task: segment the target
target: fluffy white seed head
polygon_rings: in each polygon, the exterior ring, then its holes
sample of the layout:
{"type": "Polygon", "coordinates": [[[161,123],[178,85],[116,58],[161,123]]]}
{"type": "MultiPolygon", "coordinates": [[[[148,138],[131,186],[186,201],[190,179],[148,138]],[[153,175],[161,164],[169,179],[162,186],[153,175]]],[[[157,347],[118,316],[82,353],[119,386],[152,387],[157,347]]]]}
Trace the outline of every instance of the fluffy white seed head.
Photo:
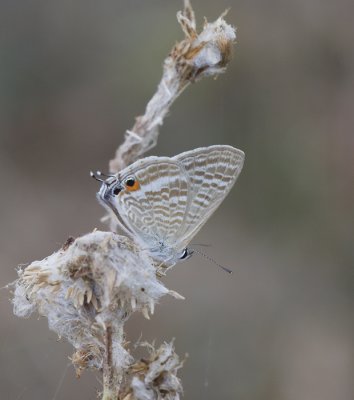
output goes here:
{"type": "Polygon", "coordinates": [[[96,231],[75,240],[71,239],[58,251],[40,261],[35,261],[25,268],[18,271],[19,278],[15,283],[13,304],[15,314],[22,317],[28,317],[35,311],[48,319],[49,327],[61,337],[65,337],[77,350],[76,358],[81,362],[85,357],[88,367],[101,368],[104,354],[104,334],[107,323],[111,325],[116,339],[113,343],[112,351],[114,356],[113,362],[121,366],[130,362],[130,357],[123,344],[123,325],[133,311],[141,311],[146,318],[153,313],[156,302],[165,294],[175,295],[162,284],[157,276],[155,266],[146,252],[142,251],[128,238],[109,232],[96,231]]]}

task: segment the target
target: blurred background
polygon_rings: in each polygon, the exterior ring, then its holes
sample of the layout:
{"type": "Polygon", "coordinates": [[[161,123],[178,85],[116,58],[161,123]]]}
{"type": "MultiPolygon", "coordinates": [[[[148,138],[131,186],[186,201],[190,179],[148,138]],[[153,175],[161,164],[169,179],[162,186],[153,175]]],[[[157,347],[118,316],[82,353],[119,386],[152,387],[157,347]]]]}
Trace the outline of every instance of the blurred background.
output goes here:
{"type": "MultiPolygon", "coordinates": [[[[246,152],[246,165],[234,189],[194,242],[212,244],[205,252],[235,272],[230,276],[198,256],[175,267],[164,281],[168,287],[186,296],[186,301],[164,298],[150,322],[136,315],[128,323],[128,340],[135,342],[139,337],[160,342],[174,338],[178,355],[190,354],[181,374],[186,399],[301,400],[349,400],[354,398],[354,317],[354,245],[354,106],[353,2],[348,0],[237,0],[193,0],[199,24],[204,16],[213,21],[225,8],[232,7],[226,19],[238,28],[234,58],[226,74],[191,86],[175,103],[161,130],[158,146],[149,154],[172,155],[197,147],[215,144],[230,144],[246,152]]],[[[69,235],[78,236],[97,228],[107,229],[99,220],[105,213],[94,197],[99,186],[89,176],[90,169],[108,170],[108,163],[136,115],[141,115],[160,78],[162,62],[175,42],[183,37],[174,15],[182,6],[181,0],[40,1],[17,2],[2,0],[0,4],[0,159],[1,189],[0,287],[15,279],[17,265],[46,257],[61,246],[69,235]]],[[[77,381],[67,359],[73,350],[48,330],[45,318],[25,320],[13,317],[9,291],[0,290],[0,389],[2,400],[82,399],[93,400],[101,386],[99,374],[86,373],[77,381]]]]}

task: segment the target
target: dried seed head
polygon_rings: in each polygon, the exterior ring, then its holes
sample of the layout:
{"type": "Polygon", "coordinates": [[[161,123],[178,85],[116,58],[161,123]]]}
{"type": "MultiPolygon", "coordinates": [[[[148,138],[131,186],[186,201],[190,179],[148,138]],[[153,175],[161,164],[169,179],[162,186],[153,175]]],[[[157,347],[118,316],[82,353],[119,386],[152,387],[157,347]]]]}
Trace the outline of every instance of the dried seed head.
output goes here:
{"type": "Polygon", "coordinates": [[[25,268],[18,271],[19,279],[14,283],[15,289],[13,302],[15,315],[27,317],[35,311],[48,318],[49,326],[61,337],[65,337],[75,347],[76,351],[72,359],[79,373],[85,368],[101,368],[104,354],[104,331],[108,322],[116,336],[112,346],[113,355],[118,366],[129,362],[130,357],[123,345],[123,325],[133,311],[140,311],[146,317],[153,313],[155,304],[160,297],[171,292],[158,280],[154,265],[148,255],[142,251],[129,239],[110,232],[95,231],[70,242],[52,255],[40,261],[36,261],[25,268]]]}

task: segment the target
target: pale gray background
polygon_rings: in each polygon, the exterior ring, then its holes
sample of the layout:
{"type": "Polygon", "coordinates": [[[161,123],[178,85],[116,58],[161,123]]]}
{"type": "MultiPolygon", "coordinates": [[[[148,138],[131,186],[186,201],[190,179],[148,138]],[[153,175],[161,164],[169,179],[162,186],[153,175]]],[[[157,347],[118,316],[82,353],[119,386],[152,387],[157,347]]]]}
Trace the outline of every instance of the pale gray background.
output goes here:
{"type": "MultiPolygon", "coordinates": [[[[227,7],[232,7],[227,20],[238,26],[238,44],[228,73],[217,80],[205,80],[188,89],[172,108],[153,155],[173,155],[188,149],[218,143],[228,143],[246,151],[246,165],[235,188],[195,240],[213,245],[205,251],[219,262],[234,269],[231,277],[197,256],[170,272],[165,284],[186,296],[185,302],[165,298],[150,322],[137,315],[128,323],[128,338],[134,341],[140,336],[159,342],[176,337],[177,353],[190,355],[182,374],[187,399],[298,400],[350,400],[354,398],[353,375],[354,361],[353,338],[354,273],[353,266],[354,157],[354,103],[353,2],[348,0],[231,0],[209,1],[195,0],[194,4],[200,24],[204,15],[213,20],[227,7]]],[[[0,4],[0,156],[1,192],[0,287],[15,279],[15,266],[44,257],[57,249],[69,235],[78,236],[103,225],[98,221],[104,212],[95,199],[97,184],[88,177],[90,169],[107,170],[107,163],[153,92],[161,75],[161,63],[175,41],[183,37],[174,16],[183,2],[158,0],[56,1],[32,0],[22,1],[2,0],[0,4]]],[[[94,399],[100,384],[94,374],[87,373],[77,382],[71,367],[66,369],[71,348],[48,331],[45,319],[23,320],[13,317],[7,290],[0,290],[0,397],[5,400],[94,399]]]]}

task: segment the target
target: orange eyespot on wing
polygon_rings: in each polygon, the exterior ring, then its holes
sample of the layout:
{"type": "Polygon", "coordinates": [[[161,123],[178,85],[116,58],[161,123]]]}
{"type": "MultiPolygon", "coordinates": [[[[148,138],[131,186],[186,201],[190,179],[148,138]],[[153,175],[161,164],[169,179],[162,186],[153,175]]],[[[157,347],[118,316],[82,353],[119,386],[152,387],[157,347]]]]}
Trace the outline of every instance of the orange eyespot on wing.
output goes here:
{"type": "Polygon", "coordinates": [[[130,192],[136,191],[136,190],[140,189],[140,185],[138,181],[133,177],[130,177],[125,180],[125,188],[130,192]]]}

